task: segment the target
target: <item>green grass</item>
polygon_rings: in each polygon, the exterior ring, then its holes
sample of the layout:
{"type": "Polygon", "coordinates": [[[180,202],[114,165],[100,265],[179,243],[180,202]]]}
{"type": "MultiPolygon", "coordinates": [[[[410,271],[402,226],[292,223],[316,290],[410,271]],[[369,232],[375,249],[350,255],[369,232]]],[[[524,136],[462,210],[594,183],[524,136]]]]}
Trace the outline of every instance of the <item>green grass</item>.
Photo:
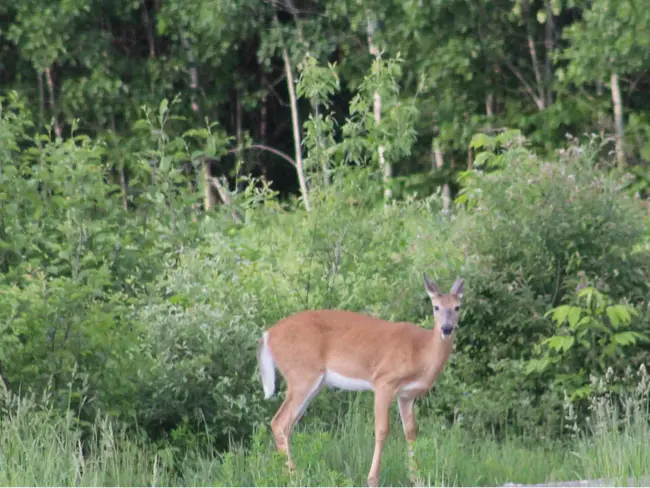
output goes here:
{"type": "MultiPolygon", "coordinates": [[[[115,428],[107,421],[97,421],[90,442],[86,442],[82,452],[80,432],[71,413],[63,419],[26,401],[5,410],[0,421],[0,486],[24,485],[145,486],[161,485],[272,486],[355,486],[364,485],[373,450],[372,420],[370,413],[355,403],[351,411],[330,429],[298,428],[294,434],[292,446],[298,469],[292,476],[284,470],[284,459],[274,451],[268,430],[264,427],[258,428],[248,448],[233,446],[230,452],[220,455],[203,448],[181,454],[169,448],[159,449],[149,442],[136,439],[115,428]]],[[[631,476],[639,478],[650,475],[650,452],[647,448],[650,432],[646,396],[644,401],[626,403],[620,408],[605,400],[593,401],[588,431],[566,436],[564,441],[520,436],[499,440],[489,435],[478,435],[458,426],[446,426],[431,418],[421,418],[416,452],[422,484],[441,486],[494,486],[508,482],[529,483],[581,479],[607,478],[619,483],[631,476]]],[[[393,412],[390,435],[384,452],[380,481],[381,485],[410,486],[404,440],[397,415],[393,412]]]]}

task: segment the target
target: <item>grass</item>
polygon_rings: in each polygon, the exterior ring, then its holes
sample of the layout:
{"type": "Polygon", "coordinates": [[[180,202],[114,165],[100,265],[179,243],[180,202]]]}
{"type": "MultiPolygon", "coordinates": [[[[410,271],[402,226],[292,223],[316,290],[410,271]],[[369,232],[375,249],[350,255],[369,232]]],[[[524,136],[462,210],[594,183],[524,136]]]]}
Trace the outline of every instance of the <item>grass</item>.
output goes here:
{"type": "MultiPolygon", "coordinates": [[[[70,486],[74,485],[93,486],[215,485],[220,486],[364,486],[373,450],[372,421],[370,413],[355,403],[349,413],[330,429],[298,428],[293,437],[292,447],[298,470],[291,476],[284,469],[284,459],[274,452],[268,429],[260,426],[247,449],[236,445],[224,456],[202,448],[181,454],[169,448],[158,448],[146,440],[139,440],[103,420],[96,421],[90,441],[82,445],[80,431],[71,413],[62,418],[24,398],[6,409],[0,420],[0,486],[70,486]]],[[[416,450],[422,484],[438,486],[498,486],[507,482],[534,483],[568,480],[606,478],[619,485],[630,476],[639,479],[650,475],[648,389],[619,403],[605,397],[593,398],[587,430],[570,430],[565,440],[556,440],[519,436],[499,440],[489,435],[478,435],[460,426],[446,426],[431,418],[422,418],[416,450]]],[[[380,484],[394,486],[409,486],[405,444],[397,415],[393,412],[390,436],[383,455],[380,484]]]]}

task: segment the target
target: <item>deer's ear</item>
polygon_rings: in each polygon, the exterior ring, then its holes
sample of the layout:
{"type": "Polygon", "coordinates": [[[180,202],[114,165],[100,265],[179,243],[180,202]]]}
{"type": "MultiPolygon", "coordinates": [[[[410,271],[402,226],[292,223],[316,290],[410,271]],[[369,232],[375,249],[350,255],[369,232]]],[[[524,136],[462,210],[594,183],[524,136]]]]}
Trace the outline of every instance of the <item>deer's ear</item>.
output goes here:
{"type": "Polygon", "coordinates": [[[455,294],[460,298],[462,298],[463,294],[464,280],[461,278],[457,278],[451,288],[451,294],[455,294]]]}
{"type": "Polygon", "coordinates": [[[425,271],[423,274],[425,286],[425,289],[431,298],[437,297],[437,296],[441,295],[441,292],[438,286],[434,283],[430,281],[425,271]]]}

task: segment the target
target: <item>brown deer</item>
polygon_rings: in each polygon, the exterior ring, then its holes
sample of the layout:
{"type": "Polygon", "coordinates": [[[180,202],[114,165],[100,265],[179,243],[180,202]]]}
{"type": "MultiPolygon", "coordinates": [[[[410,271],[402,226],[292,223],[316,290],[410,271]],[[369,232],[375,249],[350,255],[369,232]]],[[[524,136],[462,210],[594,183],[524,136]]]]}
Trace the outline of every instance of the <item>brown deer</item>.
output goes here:
{"type": "Polygon", "coordinates": [[[383,445],[388,434],[390,405],[396,396],[406,439],[409,446],[409,459],[414,457],[413,444],[416,437],[416,424],[413,407],[415,398],[426,394],[442,371],[453,350],[453,332],[457,328],[464,281],[460,278],[455,281],[449,294],[445,294],[424,274],[425,288],[432,301],[435,325],[432,330],[424,329],[412,323],[388,321],[359,313],[336,310],[303,311],[283,319],[266,331],[260,340],[257,354],[265,398],[270,398],[275,390],[275,367],[279,369],[287,384],[286,398],[270,423],[278,451],[286,453],[289,470],[295,468],[290,451],[290,438],[293,427],[303,414],[310,402],[325,385],[346,390],[374,390],[375,448],[367,481],[369,486],[377,486],[383,445]]]}

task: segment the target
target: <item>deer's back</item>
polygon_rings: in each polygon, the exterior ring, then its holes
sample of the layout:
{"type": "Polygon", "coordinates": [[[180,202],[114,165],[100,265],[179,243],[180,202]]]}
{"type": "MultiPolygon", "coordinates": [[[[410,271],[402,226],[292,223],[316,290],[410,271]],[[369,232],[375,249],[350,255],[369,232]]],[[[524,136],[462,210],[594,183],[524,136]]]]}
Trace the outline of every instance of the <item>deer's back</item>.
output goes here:
{"type": "Polygon", "coordinates": [[[279,368],[285,375],[294,371],[312,371],[317,374],[333,371],[343,376],[371,381],[375,372],[382,370],[381,363],[388,362],[393,365],[409,368],[419,359],[419,351],[426,343],[429,337],[429,331],[407,322],[392,322],[359,313],[339,310],[314,310],[299,312],[282,320],[268,330],[269,347],[279,368]]]}

